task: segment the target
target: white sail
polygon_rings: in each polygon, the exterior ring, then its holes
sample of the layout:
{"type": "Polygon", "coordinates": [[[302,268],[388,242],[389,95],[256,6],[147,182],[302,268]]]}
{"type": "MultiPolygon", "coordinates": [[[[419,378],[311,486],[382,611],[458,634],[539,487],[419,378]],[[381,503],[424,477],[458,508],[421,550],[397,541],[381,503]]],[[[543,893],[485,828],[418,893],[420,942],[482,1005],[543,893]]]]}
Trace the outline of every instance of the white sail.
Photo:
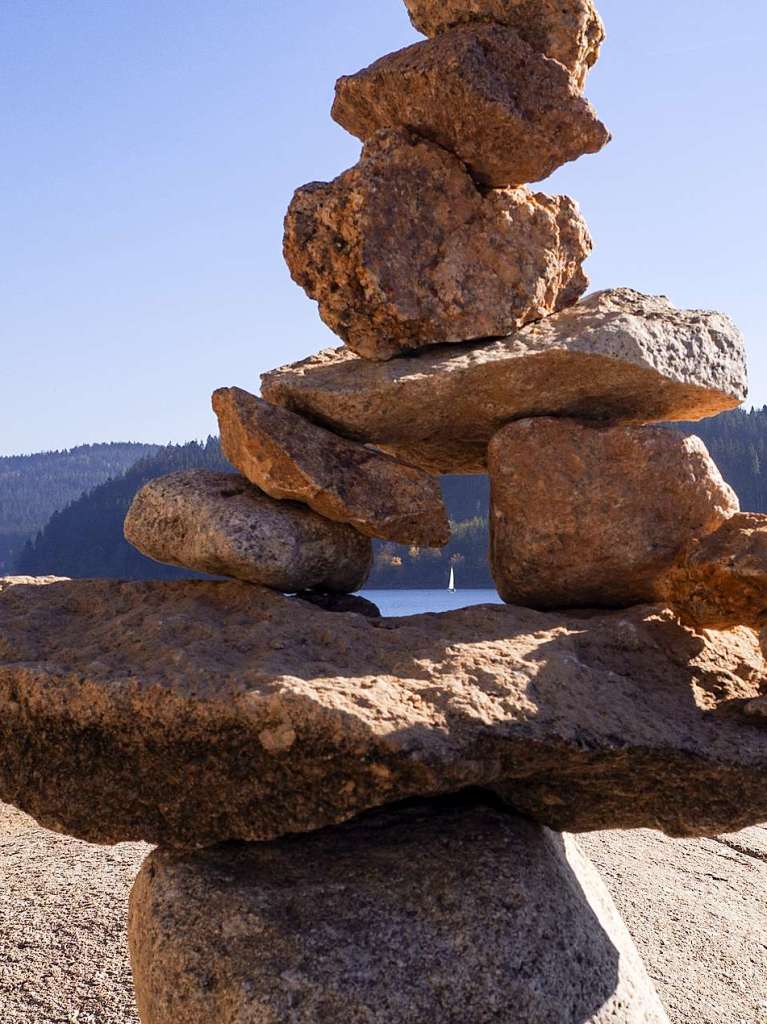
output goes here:
{"type": "Polygon", "coordinates": [[[449,584],[448,590],[452,592],[456,590],[455,577],[454,569],[451,565],[450,573],[449,584]]]}

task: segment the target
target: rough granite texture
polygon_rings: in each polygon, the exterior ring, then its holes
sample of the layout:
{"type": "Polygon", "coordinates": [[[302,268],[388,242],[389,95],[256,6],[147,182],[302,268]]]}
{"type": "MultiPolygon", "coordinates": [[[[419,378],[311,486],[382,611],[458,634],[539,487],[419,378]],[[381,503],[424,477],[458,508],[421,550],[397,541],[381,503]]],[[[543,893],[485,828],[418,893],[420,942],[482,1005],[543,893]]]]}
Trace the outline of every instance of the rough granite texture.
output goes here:
{"type": "Polygon", "coordinates": [[[742,513],[733,516],[713,533],[690,543],[662,580],[658,592],[663,601],[671,603],[685,620],[704,628],[725,629],[735,625],[747,625],[757,629],[767,624],[767,515],[742,513]]]}
{"type": "Polygon", "coordinates": [[[677,835],[716,834],[767,820],[767,733],[741,714],[743,704],[759,696],[766,672],[755,632],[694,632],[659,608],[636,608],[620,613],[549,614],[501,606],[482,606],[449,613],[380,620],[330,613],[264,589],[234,582],[181,581],[173,583],[74,581],[42,587],[13,587],[0,594],[0,799],[16,804],[47,827],[101,843],[137,839],[164,844],[202,846],[226,839],[262,840],[339,822],[382,803],[480,785],[492,787],[522,811],[559,830],[578,831],[619,827],[655,827],[677,835]]]}
{"type": "Polygon", "coordinates": [[[366,142],[381,129],[406,127],[454,154],[465,163],[475,180],[484,187],[501,188],[544,180],[560,166],[587,153],[597,153],[611,138],[590,103],[582,96],[579,83],[562,64],[534,50],[513,29],[493,24],[478,24],[457,28],[384,57],[356,74],[338,79],[332,117],[350,132],[366,142]]]}
{"type": "Polygon", "coordinates": [[[511,27],[535,50],[557,60],[571,72],[579,87],[583,87],[588,70],[596,63],[605,34],[604,27],[592,0],[405,0],[413,26],[427,36],[433,36],[462,24],[481,22],[493,22],[511,27]]]}
{"type": "Polygon", "coordinates": [[[184,470],[150,481],[137,493],[127,515],[124,528],[126,539],[145,555],[157,561],[215,575],[226,576],[288,592],[315,588],[342,592],[358,590],[365,582],[372,562],[372,542],[350,527],[329,521],[299,504],[273,500],[241,476],[204,470],[184,470]]]}
{"type": "Polygon", "coordinates": [[[344,439],[283,408],[268,403],[239,388],[221,388],[214,393],[212,402],[219,422],[222,450],[227,460],[249,480],[273,498],[302,502],[325,518],[350,525],[364,535],[394,542],[441,548],[450,539],[450,528],[439,482],[432,476],[355,442],[344,439]]]}
{"type": "MultiPolygon", "coordinates": [[[[664,584],[666,575],[691,544],[713,532],[740,508],[736,494],[724,481],[701,439],[660,427],[600,426],[566,418],[554,419],[543,417],[509,423],[489,444],[491,568],[500,596],[507,602],[542,609],[620,607],[666,600],[676,607],[664,584]]],[[[735,620],[720,625],[752,624],[735,620]]]]}
{"type": "Polygon", "coordinates": [[[297,190],[285,220],[284,254],[294,280],[319,304],[321,319],[357,353],[371,360],[386,360],[404,351],[441,343],[501,335],[576,302],[589,284],[581,265],[591,250],[591,238],[575,203],[567,197],[552,197],[523,188],[482,192],[477,188],[462,163],[451,154],[409,132],[384,130],[366,144],[359,163],[330,183],[314,183],[297,190]]]}
{"type": "Polygon", "coordinates": [[[351,824],[267,844],[220,847],[180,859],[159,850],[148,857],[130,896],[129,938],[138,1006],[144,1024],[252,1024],[290,1020],[291,1024],[412,1024],[417,1021],[445,1024],[542,1024],[669,1024],[632,940],[597,873],[572,840],[468,796],[458,801],[418,802],[415,806],[373,814],[351,824]]]}
{"type": "Polygon", "coordinates": [[[487,442],[508,421],[531,416],[559,415],[630,423],[701,419],[737,406],[747,395],[744,337],[730,319],[720,313],[676,310],[664,297],[647,296],[628,288],[593,293],[574,307],[532,324],[505,339],[455,346],[443,346],[376,366],[344,350],[327,350],[302,362],[266,373],[261,380],[263,396],[351,438],[384,446],[406,460],[435,472],[485,472],[487,442]]]}

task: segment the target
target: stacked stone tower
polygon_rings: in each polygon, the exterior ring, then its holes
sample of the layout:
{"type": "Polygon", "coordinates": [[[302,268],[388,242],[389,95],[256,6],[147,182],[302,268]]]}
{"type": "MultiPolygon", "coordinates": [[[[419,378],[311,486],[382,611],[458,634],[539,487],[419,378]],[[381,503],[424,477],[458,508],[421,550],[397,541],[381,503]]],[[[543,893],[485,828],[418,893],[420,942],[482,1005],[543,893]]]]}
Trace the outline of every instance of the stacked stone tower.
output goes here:
{"type": "Polygon", "coordinates": [[[264,375],[261,398],[235,387],[214,392],[224,453],[239,473],[181,472],[150,483],[137,496],[125,524],[127,539],[155,559],[231,579],[176,583],[64,582],[0,587],[0,794],[51,827],[100,843],[142,838],[158,845],[133,888],[130,935],[138,1002],[143,1024],[411,1024],[426,1020],[466,1024],[659,1024],[668,1018],[598,877],[567,832],[654,826],[676,836],[716,834],[767,819],[765,665],[757,634],[767,615],[767,517],[743,514],[701,441],[656,424],[702,418],[736,406],[747,396],[743,340],[721,313],[677,311],[666,299],[620,288],[584,297],[590,235],[574,201],[529,190],[565,162],[599,150],[610,137],[582,93],[604,35],[591,0],[407,0],[411,18],[427,39],[338,82],[333,116],[364,143],[359,163],[333,181],[299,188],[286,218],[285,255],[290,268],[345,345],[264,375]],[[390,620],[352,593],[365,584],[373,538],[437,548],[450,538],[438,474],[486,472],[492,483],[490,560],[505,605],[390,620]]]}

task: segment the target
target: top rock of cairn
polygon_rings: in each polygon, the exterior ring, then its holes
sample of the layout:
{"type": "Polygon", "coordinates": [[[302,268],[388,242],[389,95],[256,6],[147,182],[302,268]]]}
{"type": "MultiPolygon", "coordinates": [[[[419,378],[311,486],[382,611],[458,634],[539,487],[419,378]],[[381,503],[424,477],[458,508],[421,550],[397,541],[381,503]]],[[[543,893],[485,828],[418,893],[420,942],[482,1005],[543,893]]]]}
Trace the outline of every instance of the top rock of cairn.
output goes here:
{"type": "Polygon", "coordinates": [[[492,22],[513,28],[524,41],[537,51],[560,62],[570,71],[579,86],[583,86],[588,70],[595,64],[605,35],[603,23],[591,0],[405,0],[414,27],[425,35],[433,36],[458,26],[475,23],[492,22]]]}

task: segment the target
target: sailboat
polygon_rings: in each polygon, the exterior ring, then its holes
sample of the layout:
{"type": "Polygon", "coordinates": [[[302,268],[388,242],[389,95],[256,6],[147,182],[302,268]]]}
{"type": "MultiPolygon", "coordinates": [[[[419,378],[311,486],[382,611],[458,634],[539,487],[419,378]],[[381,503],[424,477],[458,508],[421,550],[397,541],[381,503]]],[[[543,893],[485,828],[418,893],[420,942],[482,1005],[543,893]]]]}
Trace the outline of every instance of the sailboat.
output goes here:
{"type": "Polygon", "coordinates": [[[450,571],[449,584],[448,588],[449,592],[456,592],[455,575],[454,568],[455,567],[451,566],[450,571]]]}

